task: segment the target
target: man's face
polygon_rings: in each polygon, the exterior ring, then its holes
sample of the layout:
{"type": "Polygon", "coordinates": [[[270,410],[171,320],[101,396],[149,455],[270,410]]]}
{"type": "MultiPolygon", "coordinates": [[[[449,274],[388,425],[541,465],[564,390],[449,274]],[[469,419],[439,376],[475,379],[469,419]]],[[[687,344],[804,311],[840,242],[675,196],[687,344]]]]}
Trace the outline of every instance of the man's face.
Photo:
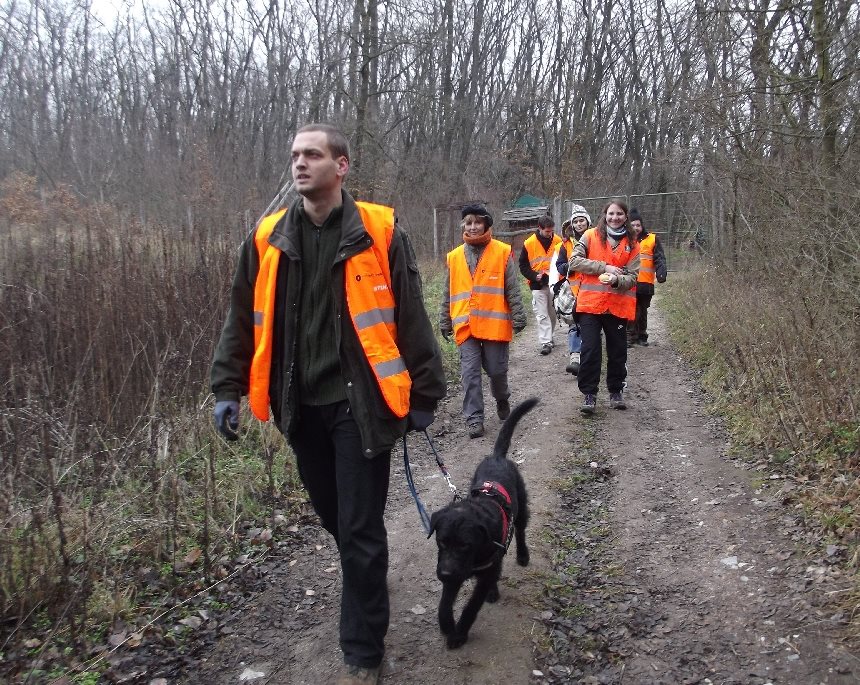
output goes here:
{"type": "Polygon", "coordinates": [[[640,220],[632,220],[630,223],[630,227],[632,231],[635,236],[639,236],[642,231],[642,225],[640,220]]]}
{"type": "Polygon", "coordinates": [[[318,131],[309,131],[297,134],[292,146],[291,155],[292,174],[296,191],[303,196],[312,199],[325,196],[339,189],[349,168],[349,163],[346,157],[342,156],[335,158],[331,154],[326,133],[318,131]]]}
{"type": "Polygon", "coordinates": [[[587,220],[583,217],[578,217],[573,220],[573,224],[574,228],[577,233],[583,233],[588,228],[588,224],[587,220]]]}

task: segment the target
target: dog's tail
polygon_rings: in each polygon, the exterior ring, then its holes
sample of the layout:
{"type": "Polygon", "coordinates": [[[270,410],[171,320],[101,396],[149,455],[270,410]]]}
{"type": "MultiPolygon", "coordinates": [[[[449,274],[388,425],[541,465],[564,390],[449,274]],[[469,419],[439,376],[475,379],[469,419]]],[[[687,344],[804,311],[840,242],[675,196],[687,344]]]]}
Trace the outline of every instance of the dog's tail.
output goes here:
{"type": "Polygon", "coordinates": [[[510,416],[504,422],[494,445],[493,456],[496,458],[506,459],[513,433],[520,419],[539,402],[539,398],[533,397],[522,402],[512,409],[510,416]]]}

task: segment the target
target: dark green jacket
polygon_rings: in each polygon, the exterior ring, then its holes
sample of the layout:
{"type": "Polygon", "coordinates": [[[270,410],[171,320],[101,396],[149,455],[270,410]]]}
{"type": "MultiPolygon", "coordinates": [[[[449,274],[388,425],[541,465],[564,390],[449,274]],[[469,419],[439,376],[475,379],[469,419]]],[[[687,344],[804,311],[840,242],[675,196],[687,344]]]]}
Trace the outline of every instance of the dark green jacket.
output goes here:
{"type": "MultiPolygon", "coordinates": [[[[335,333],[348,402],[361,433],[365,454],[371,457],[389,449],[404,432],[407,420],[397,418],[387,406],[357,336],[347,307],[344,280],[344,260],[370,247],[371,241],[352,197],[344,191],[341,242],[332,268],[330,281],[335,309],[335,333]]],[[[410,408],[433,412],[446,390],[441,354],[423,302],[422,286],[414,253],[405,232],[396,226],[388,253],[398,335],[398,347],[412,379],[410,408]]],[[[269,242],[283,252],[278,269],[270,394],[273,416],[280,431],[289,437],[300,418],[296,383],[292,382],[296,335],[301,333],[298,318],[298,307],[301,278],[301,244],[297,214],[301,197],[291,207],[275,227],[269,242]]],[[[254,285],[259,266],[253,230],[243,243],[231,290],[230,307],[214,357],[211,373],[211,387],[217,400],[237,400],[248,391],[249,375],[254,349],[253,316],[254,285]]]]}

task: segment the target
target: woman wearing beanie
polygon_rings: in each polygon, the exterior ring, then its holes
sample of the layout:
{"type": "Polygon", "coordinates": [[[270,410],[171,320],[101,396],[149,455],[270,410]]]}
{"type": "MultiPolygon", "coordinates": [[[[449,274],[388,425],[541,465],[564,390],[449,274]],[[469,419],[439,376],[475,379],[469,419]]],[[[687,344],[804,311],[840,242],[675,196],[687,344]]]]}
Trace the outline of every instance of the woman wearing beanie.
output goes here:
{"type": "Polygon", "coordinates": [[[626,334],[627,322],[635,319],[636,305],[635,290],[639,269],[639,245],[627,223],[628,209],[623,201],[614,199],[604,207],[596,228],[588,229],[575,246],[568,269],[581,274],[581,284],[576,309],[582,342],[578,386],[585,398],[580,410],[585,414],[593,414],[596,408],[596,397],[599,385],[602,359],[602,332],[606,337],[607,359],[607,375],[606,382],[612,408],[626,409],[623,393],[627,371],[626,367],[627,355],[626,334]]]}
{"type": "Polygon", "coordinates": [[[448,274],[440,308],[440,332],[447,341],[453,335],[459,351],[461,376],[464,394],[463,414],[471,439],[484,436],[484,407],[482,381],[482,367],[489,377],[491,394],[496,400],[497,415],[504,420],[510,413],[508,378],[509,343],[515,333],[526,327],[526,316],[521,299],[519,280],[509,244],[492,238],[492,217],[483,206],[467,205],[462,208],[463,244],[447,254],[448,274]]]}
{"type": "MultiPolygon", "coordinates": [[[[582,205],[573,205],[570,219],[562,225],[562,232],[563,242],[559,252],[556,265],[560,276],[568,278],[574,298],[578,295],[582,275],[569,270],[568,262],[573,252],[574,248],[591,224],[591,217],[582,205]]],[[[569,327],[568,336],[568,344],[569,362],[565,370],[574,375],[578,374],[580,366],[581,339],[578,324],[574,323],[569,327]]]]}
{"type": "Polygon", "coordinates": [[[648,312],[655,288],[655,280],[660,283],[665,283],[667,276],[665,255],[662,244],[655,233],[651,233],[644,228],[640,214],[636,208],[631,208],[629,216],[629,224],[640,245],[640,268],[636,291],[636,319],[628,325],[628,348],[637,343],[643,346],[649,345],[647,328],[648,322],[648,312]]]}

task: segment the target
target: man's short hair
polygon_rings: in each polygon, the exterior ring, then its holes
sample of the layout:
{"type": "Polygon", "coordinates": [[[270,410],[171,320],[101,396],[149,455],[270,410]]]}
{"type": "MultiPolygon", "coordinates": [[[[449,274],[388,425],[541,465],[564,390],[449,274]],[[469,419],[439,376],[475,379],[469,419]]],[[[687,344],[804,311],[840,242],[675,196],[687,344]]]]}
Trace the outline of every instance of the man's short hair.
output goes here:
{"type": "Polygon", "coordinates": [[[337,128],[329,124],[319,123],[312,123],[302,126],[297,130],[296,135],[306,132],[321,132],[326,134],[329,150],[333,158],[337,158],[343,156],[350,162],[350,153],[348,140],[344,134],[337,128]]]}

